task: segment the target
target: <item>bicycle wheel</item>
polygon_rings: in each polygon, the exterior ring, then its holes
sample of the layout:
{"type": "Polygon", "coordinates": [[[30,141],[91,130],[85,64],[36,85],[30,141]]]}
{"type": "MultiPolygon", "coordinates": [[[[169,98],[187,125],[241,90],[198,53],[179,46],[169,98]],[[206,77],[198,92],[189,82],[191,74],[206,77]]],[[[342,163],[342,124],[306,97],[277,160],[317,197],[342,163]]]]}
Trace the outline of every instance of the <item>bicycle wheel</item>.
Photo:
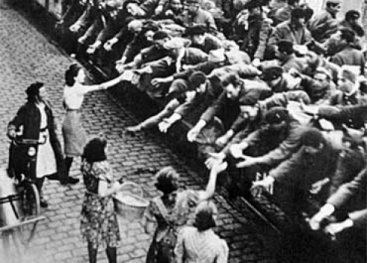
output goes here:
{"type": "Polygon", "coordinates": [[[24,184],[24,190],[22,195],[24,219],[35,217],[39,215],[41,210],[40,205],[40,198],[38,190],[34,183],[28,183],[24,184]]]}

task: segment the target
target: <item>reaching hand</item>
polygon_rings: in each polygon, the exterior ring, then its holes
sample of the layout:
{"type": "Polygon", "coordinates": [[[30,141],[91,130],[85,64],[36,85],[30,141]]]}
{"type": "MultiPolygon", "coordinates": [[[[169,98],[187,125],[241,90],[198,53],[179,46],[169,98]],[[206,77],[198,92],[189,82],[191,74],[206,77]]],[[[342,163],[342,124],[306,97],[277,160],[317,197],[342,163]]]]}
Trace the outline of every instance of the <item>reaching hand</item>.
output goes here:
{"type": "Polygon", "coordinates": [[[330,204],[326,204],[310,219],[309,224],[312,230],[319,230],[320,228],[320,223],[334,212],[335,208],[331,205],[330,204]]]}
{"type": "Polygon", "coordinates": [[[255,58],[252,62],[252,65],[257,68],[258,67],[260,66],[261,62],[259,58],[255,58]]]}
{"type": "Polygon", "coordinates": [[[164,119],[163,121],[158,124],[158,129],[159,127],[160,132],[165,133],[166,133],[171,126],[172,124],[167,120],[169,119],[164,119]]]}
{"type": "Polygon", "coordinates": [[[111,51],[112,50],[112,46],[115,44],[112,40],[108,40],[104,45],[105,46],[103,46],[106,51],[111,51]]]}
{"type": "Polygon", "coordinates": [[[99,46],[100,45],[94,44],[92,45],[90,45],[86,52],[89,54],[94,54],[97,49],[99,46]]]}
{"type": "Polygon", "coordinates": [[[162,84],[166,83],[166,79],[164,78],[154,78],[151,82],[152,85],[156,88],[160,87],[162,84]]]}
{"type": "Polygon", "coordinates": [[[347,220],[344,221],[335,223],[331,223],[325,227],[325,232],[329,234],[333,239],[335,239],[335,235],[341,232],[347,228],[348,228],[347,224],[346,223],[347,220]]]}
{"type": "Polygon", "coordinates": [[[14,139],[16,136],[16,131],[11,129],[12,130],[8,130],[7,135],[10,139],[14,139]]]}
{"type": "Polygon", "coordinates": [[[216,145],[220,147],[224,147],[228,142],[229,140],[226,135],[222,135],[224,136],[219,137],[215,142],[216,145]]]}
{"type": "Polygon", "coordinates": [[[218,174],[226,170],[228,166],[228,163],[226,162],[220,161],[222,162],[216,162],[211,169],[213,171],[218,174]]]}
{"type": "Polygon", "coordinates": [[[117,71],[121,74],[123,71],[124,73],[125,67],[125,65],[121,63],[119,62],[121,61],[116,61],[116,66],[115,67],[117,71]]]}
{"type": "Polygon", "coordinates": [[[258,159],[253,157],[243,155],[240,157],[245,159],[245,160],[236,164],[236,167],[239,168],[251,167],[252,166],[258,164],[258,159]]]}
{"type": "Polygon", "coordinates": [[[213,169],[213,167],[221,163],[223,163],[225,156],[223,153],[209,153],[210,157],[205,161],[205,164],[208,169],[213,169]]]}
{"type": "Polygon", "coordinates": [[[230,146],[229,151],[232,156],[236,159],[243,158],[244,160],[243,150],[240,144],[234,144],[230,146]]]}
{"type": "Polygon", "coordinates": [[[252,190],[264,189],[270,192],[273,187],[274,181],[275,181],[273,177],[269,176],[264,179],[259,181],[253,182],[251,189],[252,190]]]}
{"type": "Polygon", "coordinates": [[[195,141],[200,132],[200,130],[194,127],[194,128],[191,129],[187,134],[187,138],[189,142],[191,142],[195,141]]]}
{"type": "Polygon", "coordinates": [[[70,31],[74,33],[77,33],[81,28],[81,26],[79,24],[75,23],[76,24],[71,25],[69,28],[70,31]]]}

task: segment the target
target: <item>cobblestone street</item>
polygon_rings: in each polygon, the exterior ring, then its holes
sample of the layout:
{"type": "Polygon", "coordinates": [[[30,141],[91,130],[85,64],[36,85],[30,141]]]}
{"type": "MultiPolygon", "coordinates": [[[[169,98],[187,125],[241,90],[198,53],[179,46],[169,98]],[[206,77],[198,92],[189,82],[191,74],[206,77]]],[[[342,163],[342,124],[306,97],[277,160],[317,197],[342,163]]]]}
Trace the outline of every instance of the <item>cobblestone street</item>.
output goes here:
{"type": "MultiPolygon", "coordinates": [[[[0,77],[1,81],[0,98],[0,125],[2,133],[0,137],[0,162],[3,167],[7,166],[9,141],[6,135],[7,124],[26,99],[25,88],[34,81],[44,82],[54,109],[60,134],[63,115],[62,96],[65,69],[75,61],[55,47],[22,16],[5,4],[0,5],[0,77]]],[[[188,166],[182,158],[174,153],[163,143],[161,138],[147,132],[134,137],[122,136],[123,127],[137,123],[132,113],[123,108],[120,102],[105,90],[87,95],[83,109],[83,125],[90,136],[103,132],[110,142],[109,160],[117,174],[142,186],[147,199],[158,194],[154,186],[153,174],[148,170],[157,170],[166,165],[172,165],[180,171],[184,185],[197,189],[203,188],[206,180],[196,180],[200,175],[188,166]]],[[[85,185],[81,182],[73,186],[62,186],[58,181],[45,181],[45,195],[49,202],[49,208],[41,210],[46,219],[38,224],[36,235],[26,256],[27,262],[48,263],[79,263],[88,261],[86,242],[82,241],[79,229],[79,218],[85,185]]],[[[229,243],[231,263],[242,262],[274,262],[269,242],[264,242],[271,231],[255,216],[246,211],[236,209],[221,196],[215,195],[220,214],[217,232],[229,243]]],[[[120,220],[120,226],[122,241],[118,249],[118,262],[143,262],[152,236],[146,235],[140,221],[129,222],[120,220]]],[[[78,161],[73,164],[71,175],[82,180],[78,161]]],[[[98,262],[107,262],[104,250],[100,248],[98,262]]]]}

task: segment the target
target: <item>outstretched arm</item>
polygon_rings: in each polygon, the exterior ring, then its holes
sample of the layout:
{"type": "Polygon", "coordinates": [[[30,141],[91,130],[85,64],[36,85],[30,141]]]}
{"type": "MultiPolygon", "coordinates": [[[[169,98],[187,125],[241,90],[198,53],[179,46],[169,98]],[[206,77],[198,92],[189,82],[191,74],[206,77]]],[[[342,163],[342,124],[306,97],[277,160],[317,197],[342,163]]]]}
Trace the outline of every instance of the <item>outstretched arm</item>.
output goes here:
{"type": "Polygon", "coordinates": [[[119,76],[113,79],[100,84],[93,85],[89,85],[83,86],[83,93],[86,93],[95,91],[100,90],[107,89],[117,84],[122,81],[122,75],[119,76]]]}
{"type": "Polygon", "coordinates": [[[215,190],[217,179],[218,174],[222,172],[226,169],[228,165],[227,162],[222,162],[215,165],[214,165],[210,172],[209,180],[205,191],[200,192],[199,199],[200,201],[204,201],[207,200],[213,196],[215,192],[215,190]]]}

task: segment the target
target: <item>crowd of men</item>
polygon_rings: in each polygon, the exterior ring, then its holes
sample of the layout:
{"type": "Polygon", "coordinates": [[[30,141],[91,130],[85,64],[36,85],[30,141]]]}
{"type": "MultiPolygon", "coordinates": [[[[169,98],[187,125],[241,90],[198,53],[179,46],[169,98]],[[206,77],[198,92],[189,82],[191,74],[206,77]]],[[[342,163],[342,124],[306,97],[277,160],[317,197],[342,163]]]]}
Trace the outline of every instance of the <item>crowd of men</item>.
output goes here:
{"type": "Polygon", "coordinates": [[[366,197],[366,155],[367,81],[365,77],[365,33],[360,21],[361,14],[359,10],[348,10],[341,21],[337,16],[341,6],[341,0],[326,0],[323,11],[315,12],[302,0],[108,0],[76,0],[64,3],[65,15],[58,25],[76,37],[78,55],[89,56],[98,65],[109,71],[112,75],[123,74],[126,81],[155,98],[165,101],[166,105],[162,111],[135,126],[127,128],[132,133],[155,126],[162,132],[167,132],[173,124],[188,117],[194,124],[187,134],[188,141],[197,143],[205,163],[209,169],[217,162],[228,162],[226,185],[233,196],[240,195],[251,196],[251,189],[266,189],[274,195],[283,209],[290,214],[300,215],[300,211],[314,211],[310,215],[310,227],[316,230],[322,228],[333,236],[350,227],[366,229],[367,218],[366,197]],[[330,220],[324,225],[325,219],[335,214],[343,210],[344,217],[338,215],[338,220],[330,220]],[[318,212],[309,208],[310,202],[320,208],[318,212]]]}

